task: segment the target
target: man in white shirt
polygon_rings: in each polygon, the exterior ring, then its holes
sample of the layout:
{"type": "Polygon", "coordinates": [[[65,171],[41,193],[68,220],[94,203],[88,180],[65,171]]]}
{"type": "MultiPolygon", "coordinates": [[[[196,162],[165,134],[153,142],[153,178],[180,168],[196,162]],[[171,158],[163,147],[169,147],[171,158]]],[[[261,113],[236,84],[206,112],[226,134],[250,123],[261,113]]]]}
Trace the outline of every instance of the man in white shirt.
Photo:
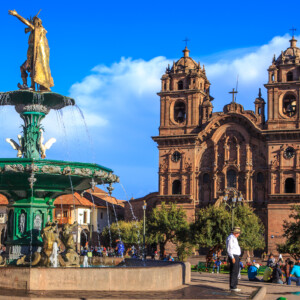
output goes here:
{"type": "Polygon", "coordinates": [[[230,290],[234,292],[240,292],[241,290],[237,288],[238,281],[239,267],[239,263],[240,259],[239,258],[241,254],[241,250],[238,243],[238,239],[237,239],[240,235],[241,232],[240,227],[234,227],[232,233],[227,237],[226,242],[226,247],[230,265],[230,290]]]}

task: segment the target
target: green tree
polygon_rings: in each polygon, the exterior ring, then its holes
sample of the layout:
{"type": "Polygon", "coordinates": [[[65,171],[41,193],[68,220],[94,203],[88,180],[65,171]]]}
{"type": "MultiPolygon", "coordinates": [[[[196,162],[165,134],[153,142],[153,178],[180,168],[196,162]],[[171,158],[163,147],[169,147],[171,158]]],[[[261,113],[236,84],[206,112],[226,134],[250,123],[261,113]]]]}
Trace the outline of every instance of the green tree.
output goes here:
{"type": "Polygon", "coordinates": [[[284,221],[283,227],[284,231],[283,237],[287,238],[286,239],[285,243],[277,245],[277,250],[281,253],[287,253],[291,255],[294,259],[298,259],[300,256],[300,206],[293,206],[293,211],[289,217],[294,219],[291,221],[284,221]]]}
{"type": "Polygon", "coordinates": [[[234,222],[235,226],[239,226],[241,229],[241,234],[239,238],[239,244],[243,250],[248,250],[263,249],[265,248],[264,227],[259,217],[254,213],[253,208],[246,204],[242,205],[238,205],[235,209],[234,214],[234,222]]]}
{"type": "Polygon", "coordinates": [[[200,209],[197,215],[196,220],[194,224],[192,224],[192,230],[194,243],[199,245],[201,247],[207,247],[213,252],[220,250],[225,248],[226,244],[226,239],[231,230],[231,214],[226,210],[224,206],[217,207],[212,205],[207,207],[200,209]]]}
{"type": "Polygon", "coordinates": [[[168,242],[172,242],[178,247],[180,247],[181,255],[184,247],[182,244],[188,245],[189,229],[189,225],[187,221],[186,215],[183,209],[179,207],[174,203],[167,205],[163,202],[160,207],[154,208],[151,214],[147,219],[146,228],[147,226],[147,235],[149,243],[157,243],[160,245],[160,249],[161,257],[164,253],[165,247],[168,242]]]}
{"type": "MultiPolygon", "coordinates": [[[[195,244],[196,242],[201,247],[207,247],[213,252],[226,248],[226,237],[231,233],[232,219],[231,213],[222,203],[219,207],[213,206],[209,206],[199,210],[196,221],[192,228],[193,235],[195,244]]],[[[246,204],[238,206],[234,209],[234,225],[241,227],[242,234],[240,236],[239,243],[244,250],[263,249],[265,245],[264,238],[264,228],[262,223],[258,217],[256,216],[251,207],[246,204]]]]}
{"type": "Polygon", "coordinates": [[[108,226],[104,228],[101,234],[101,239],[104,245],[109,246],[111,242],[113,247],[115,246],[115,242],[116,240],[121,238],[122,241],[126,247],[133,245],[139,246],[142,240],[142,226],[143,226],[142,222],[130,221],[128,222],[124,221],[120,221],[117,223],[112,223],[110,227],[110,229],[108,226]]]}

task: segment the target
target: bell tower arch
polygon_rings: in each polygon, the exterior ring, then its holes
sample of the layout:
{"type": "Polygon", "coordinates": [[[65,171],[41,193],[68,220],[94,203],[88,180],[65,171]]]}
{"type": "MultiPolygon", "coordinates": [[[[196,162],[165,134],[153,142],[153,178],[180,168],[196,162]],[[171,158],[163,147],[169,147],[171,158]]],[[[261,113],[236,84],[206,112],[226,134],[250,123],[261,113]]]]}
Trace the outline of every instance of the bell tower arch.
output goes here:
{"type": "Polygon", "coordinates": [[[267,128],[272,130],[277,129],[295,129],[300,128],[300,101],[299,103],[300,95],[300,50],[297,46],[297,41],[293,36],[290,42],[290,47],[280,53],[282,54],[277,59],[274,57],[271,65],[268,70],[268,83],[264,85],[267,89],[268,95],[268,117],[267,128]]]}

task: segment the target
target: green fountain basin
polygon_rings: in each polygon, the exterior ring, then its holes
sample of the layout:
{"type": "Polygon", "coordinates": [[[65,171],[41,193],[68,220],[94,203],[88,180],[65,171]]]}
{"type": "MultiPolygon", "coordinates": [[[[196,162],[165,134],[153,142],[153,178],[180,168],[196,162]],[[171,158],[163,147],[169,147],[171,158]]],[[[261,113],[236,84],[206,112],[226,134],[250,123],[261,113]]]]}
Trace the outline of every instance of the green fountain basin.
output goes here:
{"type": "Polygon", "coordinates": [[[37,197],[46,197],[55,198],[60,195],[83,191],[91,187],[91,182],[98,184],[105,184],[118,182],[118,178],[111,169],[95,164],[89,163],[71,162],[52,160],[37,160],[21,158],[7,159],[0,159],[0,192],[9,198],[22,199],[32,193],[37,197]],[[33,188],[30,187],[30,177],[37,179],[33,184],[33,188]]]}
{"type": "Polygon", "coordinates": [[[28,110],[32,110],[32,106],[40,105],[48,108],[49,109],[55,109],[57,110],[70,105],[75,105],[75,100],[69,97],[64,96],[60,94],[52,92],[38,92],[26,90],[20,90],[14,91],[4,92],[0,93],[0,105],[11,105],[16,106],[17,111],[22,110],[18,108],[21,108],[28,107],[28,110]]]}

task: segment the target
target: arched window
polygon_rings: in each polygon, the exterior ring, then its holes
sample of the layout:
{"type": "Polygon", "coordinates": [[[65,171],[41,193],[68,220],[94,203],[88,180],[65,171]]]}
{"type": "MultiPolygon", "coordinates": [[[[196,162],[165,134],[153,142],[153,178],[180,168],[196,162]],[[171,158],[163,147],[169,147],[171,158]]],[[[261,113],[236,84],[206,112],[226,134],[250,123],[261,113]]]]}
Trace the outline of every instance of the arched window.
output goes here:
{"type": "Polygon", "coordinates": [[[177,101],[174,106],[174,120],[179,123],[181,123],[185,121],[186,115],[186,110],[185,103],[181,101],[177,101]]]}
{"type": "Polygon", "coordinates": [[[262,172],[258,172],[257,175],[257,183],[264,183],[264,176],[262,172]]]}
{"type": "Polygon", "coordinates": [[[290,117],[294,115],[295,115],[296,111],[296,97],[292,94],[288,94],[284,96],[283,101],[283,113],[290,117]]]}
{"type": "Polygon", "coordinates": [[[261,108],[259,106],[258,111],[259,116],[261,113],[261,108]]]}
{"type": "Polygon", "coordinates": [[[293,81],[293,74],[291,71],[287,73],[287,81],[293,81]]]}
{"type": "Polygon", "coordinates": [[[210,177],[208,173],[205,173],[203,176],[203,182],[204,184],[208,184],[210,181],[210,177]]]}
{"type": "Polygon", "coordinates": [[[172,193],[173,195],[177,194],[181,194],[181,181],[179,180],[174,180],[172,184],[172,193]]]}
{"type": "Polygon", "coordinates": [[[235,171],[233,170],[228,170],[227,173],[227,187],[236,187],[237,176],[235,171]]]}
{"type": "Polygon", "coordinates": [[[183,90],[183,81],[181,80],[179,81],[178,82],[178,90],[183,90]]]}
{"type": "Polygon", "coordinates": [[[285,193],[295,193],[295,182],[293,178],[287,178],[285,182],[285,193]]]}

